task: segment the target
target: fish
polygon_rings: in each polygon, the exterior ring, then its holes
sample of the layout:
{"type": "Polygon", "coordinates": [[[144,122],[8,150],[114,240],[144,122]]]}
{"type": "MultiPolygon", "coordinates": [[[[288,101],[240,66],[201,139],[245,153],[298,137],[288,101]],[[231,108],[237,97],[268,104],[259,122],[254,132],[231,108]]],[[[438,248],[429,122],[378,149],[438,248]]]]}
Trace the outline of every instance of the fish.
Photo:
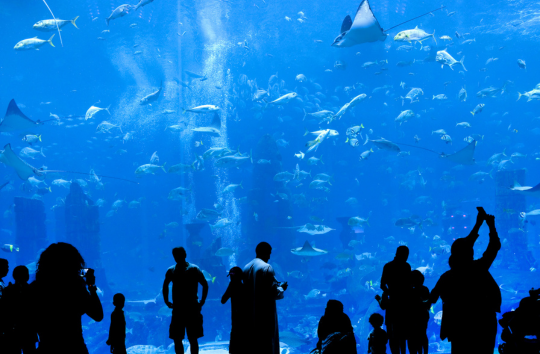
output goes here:
{"type": "Polygon", "coordinates": [[[340,33],[334,40],[331,46],[340,48],[345,47],[351,47],[360,44],[381,41],[385,41],[388,35],[384,33],[382,28],[371,10],[368,0],[362,0],[357,10],[353,21],[349,15],[346,16],[342,23],[340,33]]]}
{"type": "Polygon", "coordinates": [[[85,120],[87,120],[93,118],[98,112],[103,111],[107,111],[111,116],[109,109],[110,109],[110,105],[106,108],[102,108],[94,106],[91,106],[87,111],[85,115],[85,120]]]}
{"type": "Polygon", "coordinates": [[[404,122],[408,121],[408,119],[415,116],[414,112],[411,110],[404,110],[406,111],[402,111],[395,120],[396,123],[400,122],[399,123],[401,126],[404,122]]]}
{"type": "Polygon", "coordinates": [[[291,93],[286,94],[268,103],[266,103],[265,108],[265,109],[270,105],[275,105],[282,106],[288,103],[293,99],[297,97],[299,95],[295,92],[291,92],[291,93]]]}
{"type": "Polygon", "coordinates": [[[39,31],[46,32],[55,31],[63,27],[69,23],[73,24],[74,27],[78,29],[78,28],[75,21],[80,17],[78,16],[77,16],[71,20],[52,19],[44,20],[39,21],[33,25],[34,29],[39,31]]]}
{"type": "Polygon", "coordinates": [[[349,226],[361,226],[366,225],[370,226],[369,221],[369,217],[364,219],[364,218],[357,216],[355,217],[353,217],[349,218],[348,223],[349,226]]]}
{"type": "Polygon", "coordinates": [[[455,60],[446,50],[444,50],[438,51],[435,60],[440,63],[441,63],[441,68],[443,68],[445,64],[446,65],[450,67],[453,71],[453,66],[457,64],[461,65],[464,70],[467,71],[467,70],[464,66],[464,60],[465,56],[462,57],[460,61],[455,60]]]}
{"type": "Polygon", "coordinates": [[[40,50],[38,49],[47,43],[51,45],[53,47],[55,47],[52,41],[53,37],[54,39],[55,34],[54,34],[48,39],[50,40],[44,40],[38,39],[38,37],[37,36],[29,39],[25,39],[21,41],[19,41],[14,47],[15,51],[36,50],[40,50]]]}
{"type": "Polygon", "coordinates": [[[183,110],[183,113],[189,112],[196,113],[208,113],[215,112],[220,110],[220,107],[213,105],[203,105],[192,108],[183,110]]]}
{"type": "Polygon", "coordinates": [[[33,149],[29,147],[26,147],[20,150],[19,156],[28,158],[35,159],[36,156],[40,155],[43,157],[47,157],[43,154],[43,150],[42,149],[39,151],[33,149]]]}
{"type": "Polygon", "coordinates": [[[470,113],[474,116],[475,116],[475,114],[481,113],[483,109],[485,106],[486,105],[481,103],[476,106],[475,107],[470,113]]]}
{"type": "Polygon", "coordinates": [[[214,114],[212,121],[210,125],[205,127],[200,127],[191,129],[192,131],[197,132],[206,133],[212,136],[221,136],[220,130],[221,128],[221,120],[219,114],[215,113],[214,114]]]}
{"type": "Polygon", "coordinates": [[[138,177],[142,177],[143,175],[154,174],[161,169],[163,172],[168,173],[165,169],[166,162],[162,166],[160,166],[152,164],[145,164],[140,166],[136,169],[135,173],[138,177]]]}
{"type": "Polygon", "coordinates": [[[149,4],[153,2],[155,0],[140,0],[138,4],[136,5],[135,5],[134,9],[135,11],[139,8],[149,4]]]}
{"type": "Polygon", "coordinates": [[[526,69],[526,62],[524,60],[520,59],[518,59],[517,62],[519,68],[527,70],[526,69]]]}
{"type": "Polygon", "coordinates": [[[429,34],[424,31],[420,29],[419,30],[417,25],[414,29],[402,31],[397,34],[394,38],[394,41],[407,42],[411,43],[412,42],[419,42],[422,46],[422,41],[426,40],[427,38],[432,37],[435,43],[437,44],[435,37],[435,31],[431,34],[429,34]]]}
{"type": "Polygon", "coordinates": [[[246,156],[240,156],[232,155],[221,157],[220,158],[216,160],[215,165],[217,167],[232,168],[230,167],[238,167],[242,164],[248,160],[250,160],[252,164],[253,163],[252,154],[250,151],[250,155],[246,156]]]}
{"type": "Polygon", "coordinates": [[[108,26],[110,21],[115,19],[120,18],[128,14],[129,14],[131,8],[135,7],[133,6],[128,4],[124,4],[117,7],[106,20],[108,26]]]}
{"type": "Polygon", "coordinates": [[[162,85],[162,81],[160,84],[160,88],[156,91],[144,97],[139,101],[139,105],[145,105],[149,104],[158,100],[160,95],[162,91],[163,86],[162,85]]]}
{"type": "Polygon", "coordinates": [[[231,256],[235,254],[235,251],[229,248],[221,248],[216,251],[215,256],[222,257],[227,257],[231,256]]]}
{"type": "Polygon", "coordinates": [[[323,255],[328,253],[328,251],[323,250],[312,247],[308,241],[305,241],[304,245],[301,247],[295,248],[291,250],[291,254],[292,253],[299,256],[306,257],[311,257],[323,255]]]}
{"type": "Polygon", "coordinates": [[[461,89],[458,94],[458,97],[461,102],[465,102],[467,98],[467,93],[465,89],[466,88],[461,88],[461,89]]]}

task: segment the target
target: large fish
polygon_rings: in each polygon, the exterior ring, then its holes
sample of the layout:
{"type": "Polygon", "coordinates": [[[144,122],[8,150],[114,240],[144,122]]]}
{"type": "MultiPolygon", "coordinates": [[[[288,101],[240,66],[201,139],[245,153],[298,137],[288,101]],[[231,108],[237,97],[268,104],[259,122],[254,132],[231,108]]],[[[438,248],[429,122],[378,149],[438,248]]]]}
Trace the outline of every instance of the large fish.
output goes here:
{"type": "Polygon", "coordinates": [[[214,113],[214,116],[211,125],[206,127],[200,127],[192,129],[192,131],[197,132],[207,133],[214,136],[220,136],[221,122],[220,116],[216,113],[214,113]]]}
{"type": "Polygon", "coordinates": [[[130,10],[133,6],[128,4],[124,4],[117,7],[106,20],[107,25],[109,25],[110,20],[113,20],[124,16],[128,14],[130,10]]]}
{"type": "Polygon", "coordinates": [[[292,253],[299,256],[310,257],[318,256],[323,255],[329,253],[326,251],[321,249],[313,248],[307,240],[304,245],[302,247],[296,248],[291,250],[292,253]]]}
{"type": "Polygon", "coordinates": [[[12,99],[9,104],[4,118],[0,124],[0,132],[8,132],[21,131],[33,133],[43,125],[43,122],[39,121],[33,121],[27,117],[22,112],[18,107],[14,99],[12,99]]]}
{"type": "Polygon", "coordinates": [[[4,145],[4,150],[0,154],[0,162],[2,162],[8,166],[14,168],[19,178],[23,180],[27,180],[31,177],[36,176],[43,176],[44,172],[32,166],[23,160],[15,154],[11,148],[10,144],[4,145]]]}
{"type": "Polygon", "coordinates": [[[341,28],[341,34],[337,36],[331,46],[340,47],[349,47],[360,44],[369,42],[384,41],[388,35],[384,33],[373,13],[370,7],[368,0],[363,0],[359,6],[353,21],[348,14],[343,21],[341,28]]]}
{"type": "Polygon", "coordinates": [[[150,94],[146,96],[141,99],[139,104],[142,105],[146,105],[155,101],[157,101],[162,91],[162,82],[160,83],[160,87],[157,91],[150,94]]]}
{"type": "Polygon", "coordinates": [[[39,21],[33,25],[33,28],[39,31],[46,32],[55,31],[58,29],[63,27],[69,23],[73,24],[74,27],[78,29],[75,22],[79,17],[80,16],[77,16],[71,20],[52,19],[44,20],[39,21]]]}

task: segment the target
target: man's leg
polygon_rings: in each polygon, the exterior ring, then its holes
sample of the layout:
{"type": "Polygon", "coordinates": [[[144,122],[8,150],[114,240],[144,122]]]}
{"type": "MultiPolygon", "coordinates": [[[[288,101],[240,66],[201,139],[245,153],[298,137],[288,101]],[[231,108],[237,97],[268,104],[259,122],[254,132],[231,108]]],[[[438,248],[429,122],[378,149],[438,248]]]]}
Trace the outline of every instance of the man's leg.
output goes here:
{"type": "Polygon", "coordinates": [[[192,338],[188,337],[188,340],[190,344],[190,354],[198,354],[199,352],[199,348],[198,339],[196,338],[192,338]]]}
{"type": "Polygon", "coordinates": [[[175,345],[175,353],[178,354],[184,354],[184,349],[183,344],[181,339],[177,339],[179,340],[173,340],[175,345]]]}

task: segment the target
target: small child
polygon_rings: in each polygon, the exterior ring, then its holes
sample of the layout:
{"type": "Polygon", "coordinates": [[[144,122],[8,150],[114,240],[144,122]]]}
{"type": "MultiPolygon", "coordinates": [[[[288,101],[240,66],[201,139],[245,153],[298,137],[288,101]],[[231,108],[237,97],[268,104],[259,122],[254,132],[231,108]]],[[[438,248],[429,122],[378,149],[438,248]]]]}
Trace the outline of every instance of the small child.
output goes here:
{"type": "Polygon", "coordinates": [[[388,336],[385,330],[381,328],[384,322],[383,316],[377,313],[373,313],[369,318],[369,322],[374,329],[370,334],[368,338],[368,353],[377,354],[386,354],[386,347],[388,340],[388,336]]]}
{"type": "Polygon", "coordinates": [[[232,324],[230,336],[229,353],[240,354],[244,352],[242,344],[242,338],[240,337],[245,331],[243,327],[245,323],[245,316],[243,296],[243,270],[239,267],[233,267],[229,272],[230,282],[226,291],[222,297],[221,302],[224,305],[230,297],[231,301],[231,316],[232,324]]]}
{"type": "Polygon", "coordinates": [[[409,318],[411,319],[408,326],[409,330],[408,341],[409,352],[412,354],[424,354],[428,352],[429,343],[427,335],[427,328],[430,316],[429,311],[430,305],[429,300],[430,292],[428,288],[423,285],[425,279],[423,274],[419,270],[415,270],[410,273],[410,284],[412,288],[410,293],[409,318]]]}
{"type": "Polygon", "coordinates": [[[115,308],[111,315],[111,322],[110,326],[109,337],[106,344],[111,346],[110,351],[114,354],[126,354],[125,337],[126,339],[126,324],[123,309],[125,301],[124,294],[118,293],[113,296],[113,304],[115,308]]]}

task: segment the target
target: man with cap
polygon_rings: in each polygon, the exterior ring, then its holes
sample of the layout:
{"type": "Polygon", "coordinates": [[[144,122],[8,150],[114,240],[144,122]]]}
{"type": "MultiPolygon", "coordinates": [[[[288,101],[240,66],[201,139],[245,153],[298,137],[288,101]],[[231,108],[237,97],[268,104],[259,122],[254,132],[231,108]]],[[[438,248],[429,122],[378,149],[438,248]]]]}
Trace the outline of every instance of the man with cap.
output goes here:
{"type": "Polygon", "coordinates": [[[270,245],[265,242],[260,242],[256,248],[256,258],[246,265],[243,270],[244,278],[246,313],[247,318],[246,323],[248,343],[250,352],[261,354],[280,354],[279,336],[278,319],[276,307],[276,300],[282,299],[288,286],[287,282],[278,282],[275,278],[275,274],[272,266],[268,264],[272,249],[270,245]]]}

